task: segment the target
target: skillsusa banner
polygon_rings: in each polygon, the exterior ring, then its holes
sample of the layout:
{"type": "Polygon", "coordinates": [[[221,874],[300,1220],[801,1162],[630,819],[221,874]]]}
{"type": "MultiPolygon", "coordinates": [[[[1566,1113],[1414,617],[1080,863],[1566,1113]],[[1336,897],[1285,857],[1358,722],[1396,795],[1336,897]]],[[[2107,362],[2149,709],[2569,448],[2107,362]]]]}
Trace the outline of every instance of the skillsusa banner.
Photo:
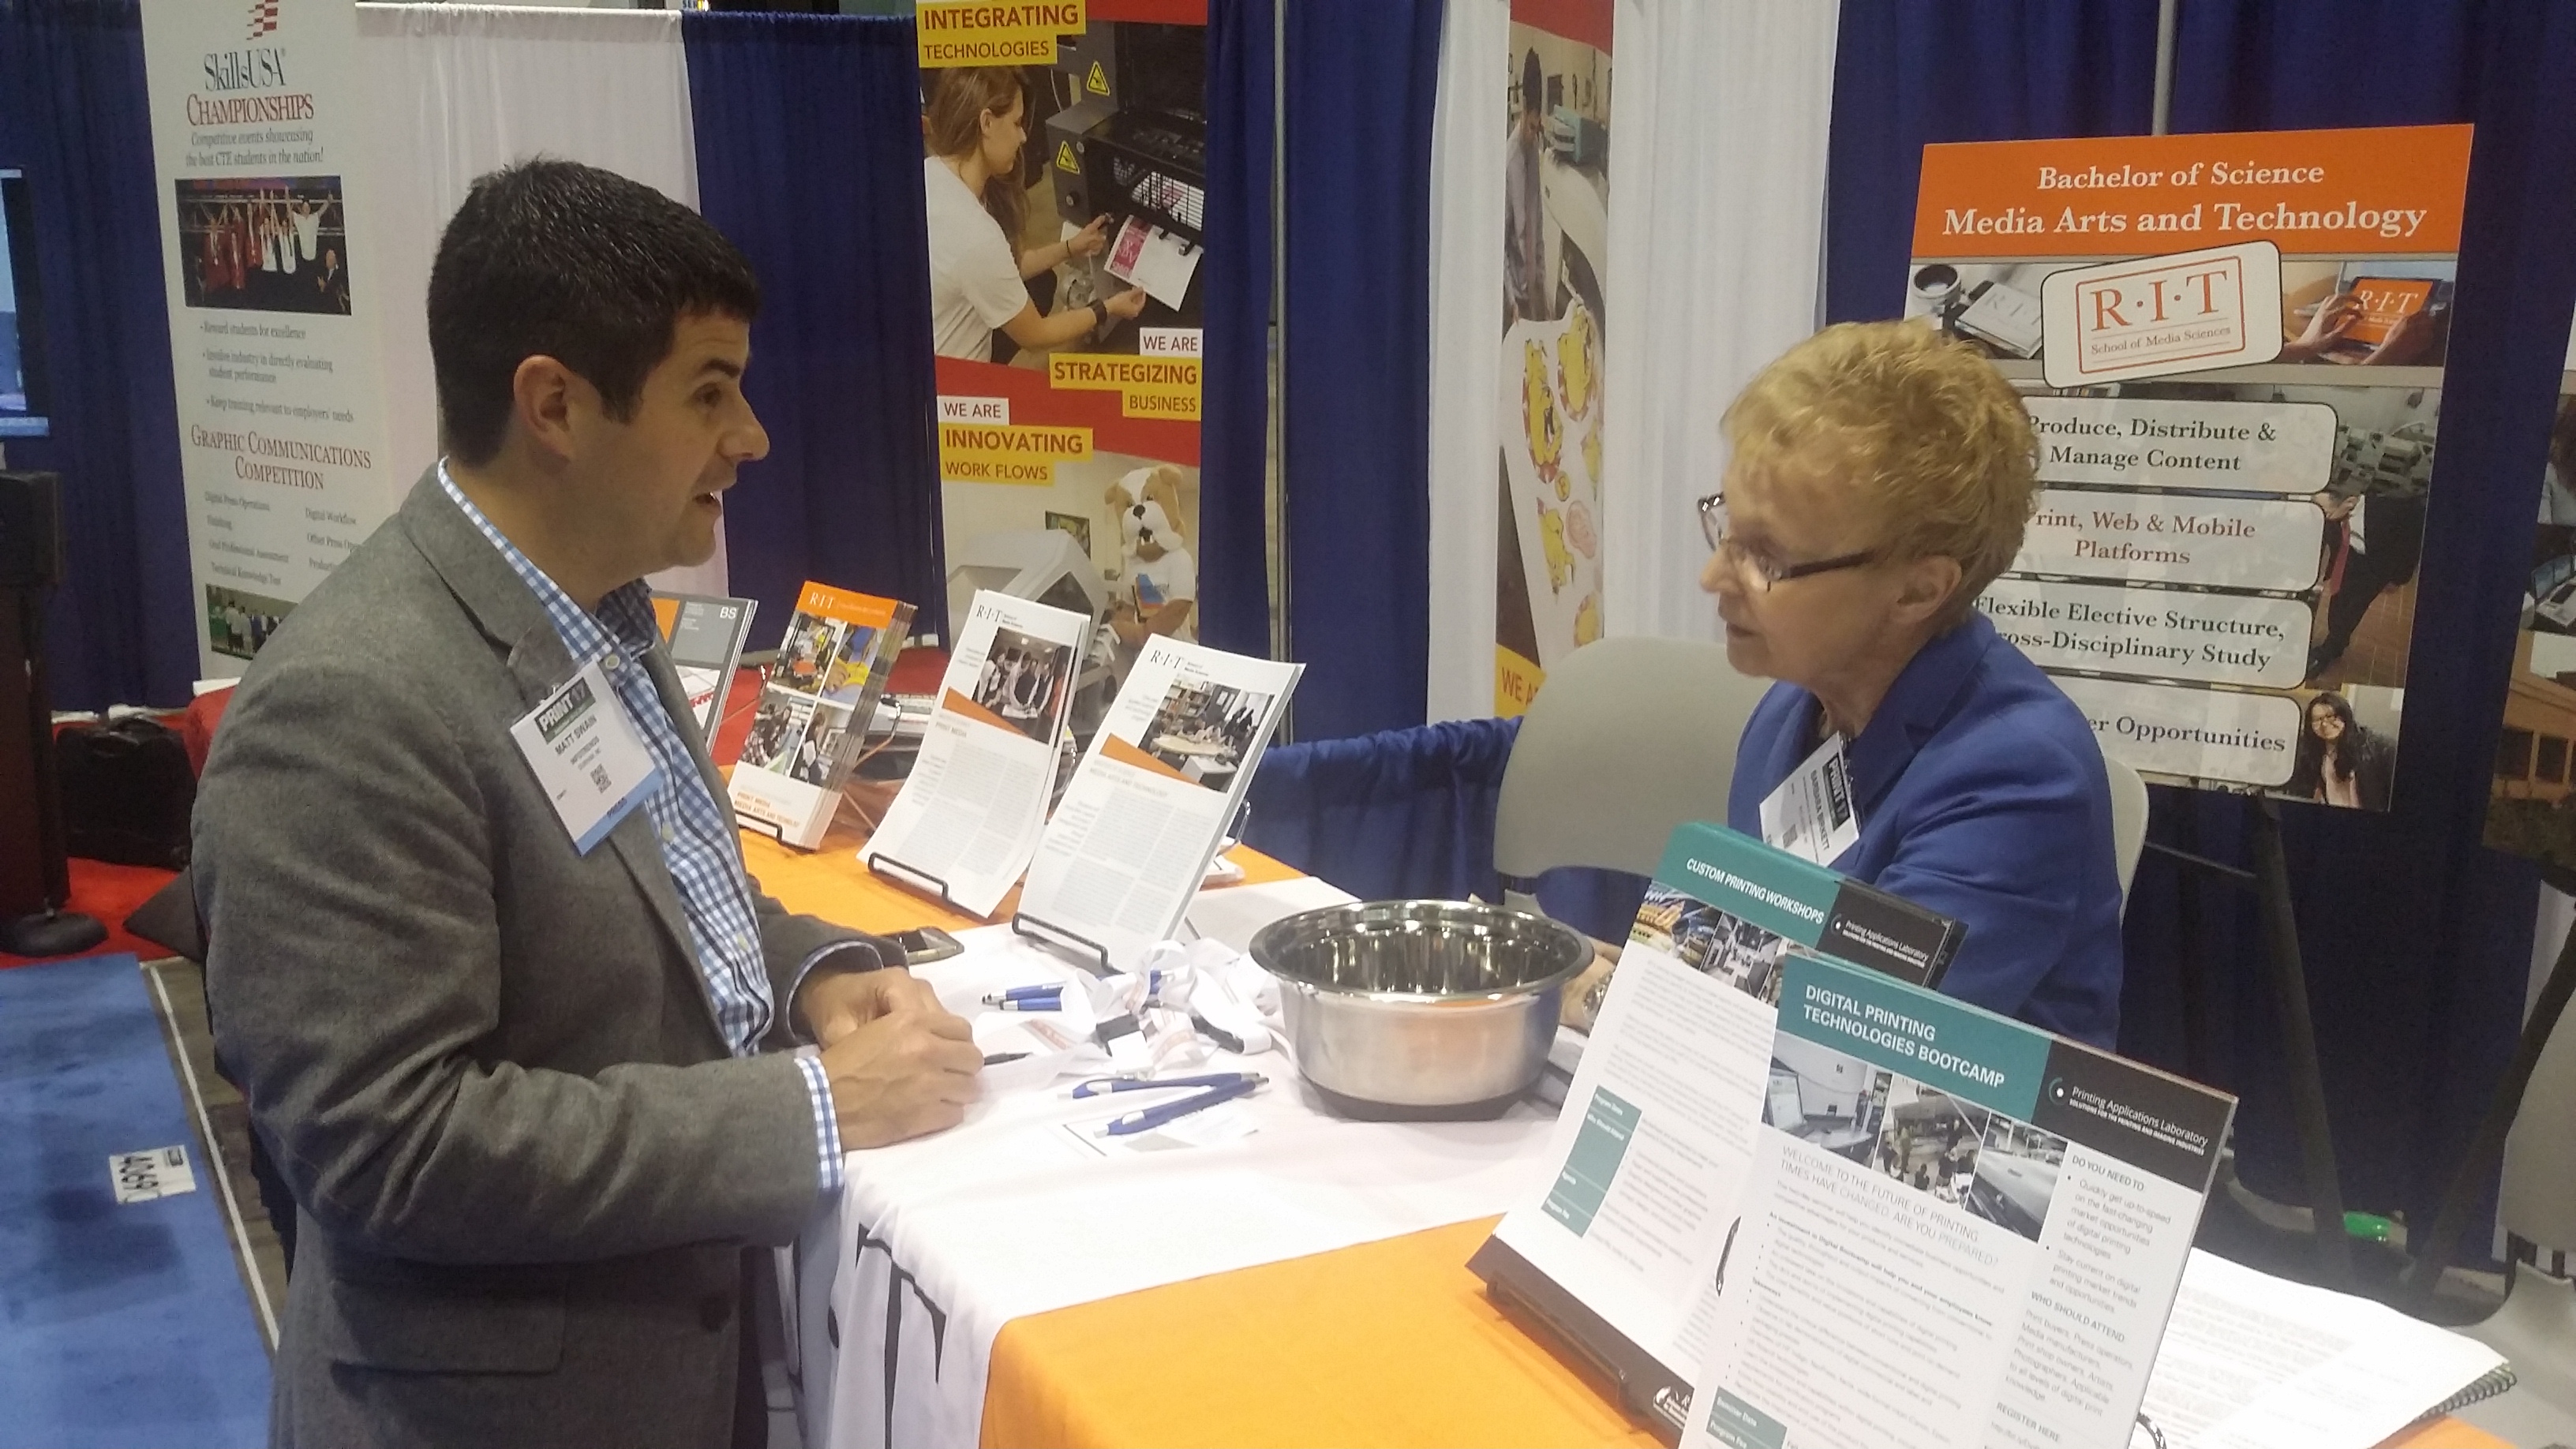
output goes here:
{"type": "Polygon", "coordinates": [[[1982,596],[1981,607],[2089,716],[2106,753],[2163,782],[2265,792],[2342,807],[2386,810],[2392,790],[2438,426],[2471,130],[2447,126],[1927,146],[1903,311],[1980,349],[2023,391],[2037,431],[2043,497],[2013,567],[1982,596]]]}
{"type": "Polygon", "coordinates": [[[916,7],[925,145],[924,178],[938,404],[937,430],[952,629],[979,587],[1008,588],[1016,576],[1054,582],[1042,599],[1101,617],[1120,677],[1150,637],[1197,638],[1201,345],[1206,177],[1205,0],[928,0],[916,7]]]}
{"type": "Polygon", "coordinates": [[[394,507],[400,482],[386,457],[373,261],[363,230],[362,118],[353,71],[356,13],[347,0],[147,0],[142,12],[179,426],[203,675],[235,676],[279,622],[394,507]]]}

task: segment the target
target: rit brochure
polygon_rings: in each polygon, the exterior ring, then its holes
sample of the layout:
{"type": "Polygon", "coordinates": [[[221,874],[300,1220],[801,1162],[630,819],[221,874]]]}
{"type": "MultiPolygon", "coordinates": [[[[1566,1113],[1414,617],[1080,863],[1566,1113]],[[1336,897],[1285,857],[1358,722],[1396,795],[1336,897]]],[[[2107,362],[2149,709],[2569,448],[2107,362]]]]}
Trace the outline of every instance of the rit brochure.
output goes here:
{"type": "Polygon", "coordinates": [[[730,799],[742,822],[807,850],[819,844],[837,811],[844,783],[900,651],[913,610],[910,604],[806,582],[774,660],[765,673],[758,711],[729,784],[730,799]]]}
{"type": "Polygon", "coordinates": [[[1503,1293],[1542,1313],[1570,1345],[1602,1362],[1635,1410],[1675,1432],[1715,1316],[1716,1290],[1754,1152],[1754,1124],[1773,1112],[1843,1144],[1864,1131],[1857,1081],[1805,1080],[1774,1058],[1773,1041],[1784,966],[1820,950],[1924,986],[1936,983],[1965,934],[1961,924],[1720,826],[1688,823],[1672,835],[1622,953],[1549,1147],[1558,1175],[1543,1201],[1508,1214],[1470,1265],[1503,1293]]]}
{"type": "Polygon", "coordinates": [[[703,741],[712,742],[717,734],[730,680],[742,655],[757,606],[754,600],[654,592],[650,597],[656,623],[703,741]]]}
{"type": "Polygon", "coordinates": [[[872,871],[942,898],[970,914],[987,918],[1027,867],[1044,825],[1060,758],[1059,743],[1092,620],[1087,615],[989,591],[979,591],[972,600],[925,731],[916,764],[869,842],[864,858],[872,871]]]}
{"type": "Polygon", "coordinates": [[[1067,950],[1103,970],[1137,970],[1146,949],[1175,933],[1243,800],[1252,774],[1304,666],[1254,659],[1159,636],[1147,642],[1081,761],[1036,851],[1014,924],[1021,933],[1067,950]]]}

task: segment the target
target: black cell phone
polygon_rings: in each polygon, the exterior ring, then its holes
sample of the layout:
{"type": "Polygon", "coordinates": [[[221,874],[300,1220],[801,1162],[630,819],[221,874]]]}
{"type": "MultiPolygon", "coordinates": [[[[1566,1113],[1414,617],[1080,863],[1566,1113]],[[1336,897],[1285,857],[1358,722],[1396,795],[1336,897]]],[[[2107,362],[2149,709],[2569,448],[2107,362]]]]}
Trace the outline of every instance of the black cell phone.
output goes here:
{"type": "Polygon", "coordinates": [[[962,953],[962,946],[952,935],[936,927],[920,927],[896,933],[892,938],[904,951],[906,964],[919,964],[950,958],[962,953]]]}

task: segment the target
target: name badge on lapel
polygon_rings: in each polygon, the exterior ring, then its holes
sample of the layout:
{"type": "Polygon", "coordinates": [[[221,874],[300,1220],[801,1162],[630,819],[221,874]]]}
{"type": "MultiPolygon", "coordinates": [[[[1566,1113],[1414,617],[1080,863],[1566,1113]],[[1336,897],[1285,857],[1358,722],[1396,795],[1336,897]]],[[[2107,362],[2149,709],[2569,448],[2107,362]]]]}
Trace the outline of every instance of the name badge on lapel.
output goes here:
{"type": "Polygon", "coordinates": [[[1764,842],[1822,866],[1829,866],[1859,839],[1860,825],[1843,737],[1837,732],[1810,754],[1760,806],[1760,820],[1764,842]]]}
{"type": "Polygon", "coordinates": [[[617,694],[607,682],[599,659],[593,659],[510,727],[514,739],[581,855],[589,853],[659,783],[660,773],[617,694]]]}

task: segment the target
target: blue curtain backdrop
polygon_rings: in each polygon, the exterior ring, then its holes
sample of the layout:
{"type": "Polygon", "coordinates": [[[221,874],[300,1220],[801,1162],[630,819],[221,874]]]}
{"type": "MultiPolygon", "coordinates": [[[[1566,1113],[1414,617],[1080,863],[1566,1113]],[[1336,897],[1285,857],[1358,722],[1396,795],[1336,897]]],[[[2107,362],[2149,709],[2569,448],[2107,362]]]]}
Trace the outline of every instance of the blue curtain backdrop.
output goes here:
{"type": "Polygon", "coordinates": [[[731,588],[761,603],[754,644],[765,647],[785,625],[803,579],[914,601],[917,629],[944,631],[945,589],[941,567],[920,117],[911,20],[758,13],[685,13],[682,22],[693,110],[701,211],[745,251],[762,280],[767,304],[753,331],[754,363],[744,387],[772,439],[769,459],[750,468],[728,503],[727,535],[731,588]]]}
{"type": "MultiPolygon", "coordinates": [[[[2438,471],[2419,592],[2396,810],[2384,819],[2287,806],[2287,845],[2348,1206],[2429,1212],[2494,1081],[2518,1023],[2531,942],[2535,872],[2477,845],[2551,407],[2576,281],[2576,110],[2561,81],[2576,62],[2576,9],[2511,5],[2184,0],[2172,124],[2176,132],[2472,121],[2478,125],[2438,471]]],[[[1828,315],[1836,320],[1896,314],[1922,145],[1929,141],[2147,132],[2151,113],[2154,7],[2142,4],[1927,4],[1845,0],[1840,38],[1828,221],[1828,315]]],[[[2203,1075],[2241,1094],[2239,1171],[2255,1189],[2293,1201],[2304,1195],[2252,897],[2217,881],[2201,885],[2198,934],[2185,938],[2176,867],[2151,853],[2131,897],[2122,1049],[2150,1061],[2186,1068],[2180,982],[2187,954],[2209,972],[2213,999],[2203,1075]]],[[[2158,789],[2156,836],[2242,861],[2246,808],[2234,799],[2158,789]]]]}
{"type": "Polygon", "coordinates": [[[0,166],[24,169],[34,206],[36,269],[50,323],[46,343],[52,381],[53,437],[7,440],[9,466],[61,473],[69,576],[51,600],[46,650],[55,707],[93,709],[117,702],[184,705],[198,666],[139,14],[135,0],[0,0],[0,166]]]}
{"type": "Polygon", "coordinates": [[[1439,52],[1441,0],[1300,0],[1288,7],[1285,42],[1285,549],[1292,656],[1308,664],[1294,703],[1295,735],[1310,740],[1416,725],[1424,720],[1427,659],[1427,516],[1430,134],[1439,52]]]}
{"type": "Polygon", "coordinates": [[[1923,145],[1934,143],[2148,133],[2152,124],[2157,6],[2134,0],[1844,0],[1839,27],[1829,149],[1825,274],[1829,321],[1889,318],[1900,314],[1923,145]]]}
{"type": "Polygon", "coordinates": [[[1267,440],[1273,256],[1270,217],[1274,96],[1274,14],[1271,0],[1215,0],[1207,10],[1207,205],[1199,538],[1201,641],[1213,647],[1263,658],[1271,654],[1266,505],[1267,440]]]}
{"type": "MultiPolygon", "coordinates": [[[[2172,128],[2179,132],[2465,122],[2477,125],[2431,510],[2419,583],[2395,810],[2383,820],[2294,808],[2286,838],[2345,1181],[2362,1206],[2400,1206],[2425,1214],[2451,1173],[2518,1028],[2526,989],[2537,875],[2528,863],[2483,849],[2479,838],[2576,275],[2576,103],[2565,82],[2576,59],[2576,9],[2512,4],[2191,0],[2182,7],[2172,128]]],[[[2261,980],[2240,969],[2218,1015],[2238,1028],[2227,1055],[2274,1118],[2282,1112],[2268,1069],[2277,1058],[2261,980]]],[[[2236,840],[2243,809],[2233,802],[2188,800],[2203,841],[2236,840]]],[[[2212,935],[2243,943],[2221,959],[2252,963],[2251,918],[2214,922],[2212,935]]],[[[2131,937],[2152,965],[2164,964],[2146,930],[2131,937]]],[[[2472,1257],[2489,1248],[2483,1225],[2466,1242],[2472,1257]]]]}

